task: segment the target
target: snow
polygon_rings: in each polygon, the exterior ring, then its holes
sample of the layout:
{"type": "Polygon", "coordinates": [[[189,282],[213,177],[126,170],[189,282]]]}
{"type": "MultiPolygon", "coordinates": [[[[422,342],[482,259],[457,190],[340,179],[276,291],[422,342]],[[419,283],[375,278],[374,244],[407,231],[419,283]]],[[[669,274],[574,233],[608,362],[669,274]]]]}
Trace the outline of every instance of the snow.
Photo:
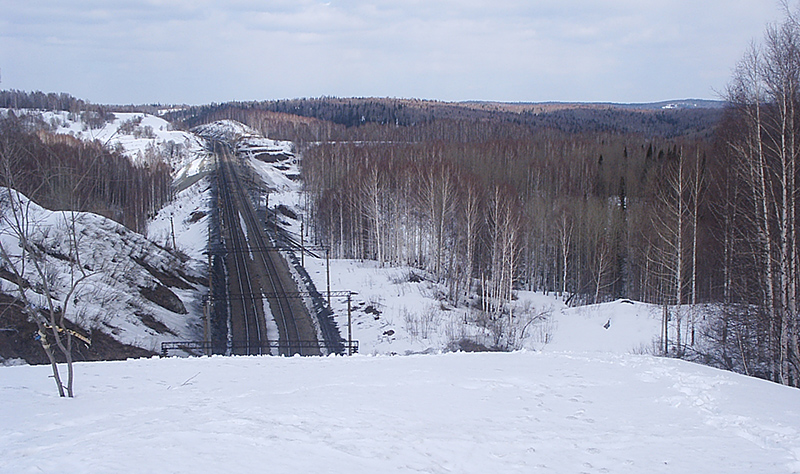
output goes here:
{"type": "Polygon", "coordinates": [[[540,472],[689,473],[800,473],[800,390],[672,359],[633,355],[516,352],[512,353],[461,353],[400,357],[220,357],[155,359],[76,364],[76,399],[58,399],[46,366],[0,367],[0,416],[5,425],[0,435],[0,472],[302,472],[426,472],[435,473],[540,472]]]}
{"type": "MultiPolygon", "coordinates": [[[[190,314],[178,314],[164,308],[143,297],[140,288],[152,288],[159,283],[141,263],[163,272],[178,270],[197,279],[202,273],[189,262],[184,264],[177,257],[158,247],[140,235],[111,220],[92,213],[53,212],[39,206],[23,195],[7,188],[0,188],[0,235],[0,241],[13,262],[17,262],[21,254],[19,241],[10,224],[10,204],[12,198],[26,211],[31,231],[28,240],[45,252],[40,256],[50,275],[53,295],[59,307],[63,307],[73,274],[77,278],[83,274],[74,267],[68,257],[72,255],[69,227],[74,225],[81,266],[89,276],[77,288],[71,301],[80,302],[79,309],[73,304],[66,318],[79,325],[84,331],[98,330],[110,335],[120,342],[153,351],[160,350],[160,342],[176,338],[195,339],[200,331],[201,295],[198,290],[174,290],[190,314]],[[141,314],[146,314],[164,325],[171,333],[161,333],[149,327],[142,321],[141,314]]],[[[46,308],[46,299],[33,288],[28,288],[25,293],[34,305],[46,308]]],[[[19,290],[12,281],[0,277],[0,292],[13,295],[19,290]]],[[[23,277],[34,282],[38,278],[32,265],[26,265],[23,277]]]]}
{"type": "Polygon", "coordinates": [[[178,145],[180,149],[172,155],[170,165],[174,168],[179,168],[195,158],[203,150],[203,142],[194,135],[188,132],[173,130],[171,124],[162,118],[142,113],[114,113],[115,119],[99,129],[93,129],[85,125],[77,115],[62,111],[33,111],[41,115],[44,121],[54,127],[53,133],[68,134],[80,139],[91,141],[97,140],[110,148],[120,147],[123,153],[135,163],[145,162],[148,148],[157,148],[169,142],[178,145]],[[131,130],[126,132],[121,129],[126,122],[130,125],[137,123],[131,130]]]}
{"type": "Polygon", "coordinates": [[[192,265],[199,271],[205,272],[204,265],[207,258],[203,253],[207,247],[209,227],[209,209],[211,198],[207,183],[203,180],[176,193],[175,199],[170,203],[162,208],[148,224],[147,231],[147,238],[168,248],[173,248],[172,239],[174,229],[175,243],[178,249],[192,259],[192,265]]]}
{"type": "Polygon", "coordinates": [[[653,351],[653,345],[661,330],[661,307],[629,300],[618,300],[614,302],[570,308],[562,308],[553,320],[551,340],[540,348],[545,350],[566,351],[597,351],[619,353],[644,353],[653,351]]]}
{"type": "MultiPolygon", "coordinates": [[[[436,297],[446,289],[430,281],[410,281],[413,274],[418,277],[425,273],[409,267],[381,267],[374,261],[341,260],[333,259],[330,263],[331,290],[354,291],[351,314],[354,339],[359,341],[359,351],[364,354],[408,354],[446,350],[464,337],[490,346],[493,338],[476,322],[474,312],[445,305],[436,297]]],[[[539,315],[518,338],[512,348],[548,351],[594,351],[620,354],[635,353],[652,353],[661,330],[661,307],[627,300],[569,308],[560,297],[535,292],[519,291],[514,306],[515,317],[526,322],[539,315]]],[[[305,260],[306,268],[317,288],[324,293],[327,287],[327,273],[324,260],[307,256],[305,260]]],[[[347,328],[347,313],[346,298],[332,299],[336,322],[344,336],[347,328]]]]}

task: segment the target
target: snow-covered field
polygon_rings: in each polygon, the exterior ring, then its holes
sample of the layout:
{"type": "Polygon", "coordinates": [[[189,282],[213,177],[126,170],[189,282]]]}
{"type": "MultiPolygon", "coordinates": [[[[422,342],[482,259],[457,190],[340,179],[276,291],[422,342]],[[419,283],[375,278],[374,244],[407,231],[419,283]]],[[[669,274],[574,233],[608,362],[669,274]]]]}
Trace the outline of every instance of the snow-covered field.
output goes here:
{"type": "Polygon", "coordinates": [[[393,472],[462,473],[783,473],[800,472],[800,391],[775,384],[677,360],[636,355],[518,352],[514,353],[458,353],[401,357],[371,356],[312,358],[247,357],[177,358],[76,364],[76,399],[58,399],[46,367],[0,367],[0,420],[0,473],[80,472],[281,472],[380,473],[393,472]]]}

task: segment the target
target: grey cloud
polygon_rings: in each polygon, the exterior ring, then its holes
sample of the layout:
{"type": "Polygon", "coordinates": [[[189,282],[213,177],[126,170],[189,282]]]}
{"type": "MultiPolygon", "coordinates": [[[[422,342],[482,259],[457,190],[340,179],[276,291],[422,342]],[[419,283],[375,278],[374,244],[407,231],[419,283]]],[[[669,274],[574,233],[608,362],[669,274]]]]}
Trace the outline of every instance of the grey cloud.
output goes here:
{"type": "Polygon", "coordinates": [[[199,102],[323,95],[411,96],[444,99],[639,101],[699,95],[707,97],[723,86],[734,63],[751,39],[760,36],[766,21],[777,19],[780,13],[773,0],[650,1],[630,0],[542,0],[526,2],[515,0],[393,0],[363,1],[359,0],[115,1],[92,0],[23,2],[15,0],[0,0],[0,62],[4,87],[65,91],[99,102],[199,102]]]}

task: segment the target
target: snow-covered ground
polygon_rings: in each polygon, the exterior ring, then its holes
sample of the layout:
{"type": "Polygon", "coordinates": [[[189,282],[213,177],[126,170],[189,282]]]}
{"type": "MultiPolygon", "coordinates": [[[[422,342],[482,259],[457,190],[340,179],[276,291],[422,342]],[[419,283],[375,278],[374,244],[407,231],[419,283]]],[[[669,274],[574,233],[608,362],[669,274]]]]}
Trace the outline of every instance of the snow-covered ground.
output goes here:
{"type": "Polygon", "coordinates": [[[231,357],[153,359],[76,364],[76,399],[58,399],[46,366],[0,368],[0,420],[0,473],[64,472],[176,472],[282,472],[380,473],[393,472],[460,473],[785,473],[800,472],[800,390],[677,360],[634,355],[514,352],[510,353],[458,353],[401,357],[371,356],[311,358],[231,357]]]}
{"type": "Polygon", "coordinates": [[[135,163],[143,162],[147,159],[148,149],[162,149],[171,144],[166,156],[172,167],[178,170],[202,152],[204,143],[193,134],[173,129],[171,124],[162,118],[142,113],[114,113],[115,119],[98,129],[91,128],[84,123],[79,115],[61,111],[38,111],[45,123],[50,124],[54,133],[68,134],[84,140],[92,141],[96,140],[113,149],[118,148],[135,163]]]}
{"type": "Polygon", "coordinates": [[[174,200],[165,206],[148,222],[147,233],[148,238],[168,248],[173,248],[172,240],[174,235],[176,248],[193,259],[196,265],[205,262],[207,257],[202,253],[207,249],[209,226],[209,218],[211,199],[209,184],[204,177],[211,168],[210,158],[206,156],[201,156],[181,169],[177,175],[175,182],[193,181],[191,185],[183,189],[177,188],[174,200]]]}
{"type": "MultiPolygon", "coordinates": [[[[465,338],[491,347],[494,335],[475,320],[475,314],[462,308],[454,309],[442,304],[435,296],[445,290],[426,280],[417,281],[424,273],[408,267],[392,268],[378,266],[375,261],[335,260],[330,261],[331,290],[355,291],[351,306],[353,339],[359,340],[361,354],[409,354],[453,349],[453,344],[465,338]]],[[[652,353],[661,329],[661,308],[652,305],[626,300],[587,306],[567,307],[561,297],[532,292],[520,291],[513,307],[519,326],[512,349],[555,351],[591,351],[619,353],[652,353]]],[[[327,289],[327,272],[324,260],[306,256],[306,269],[320,291],[327,289]]],[[[343,297],[331,300],[337,323],[346,339],[347,317],[347,301],[343,297]]]]}

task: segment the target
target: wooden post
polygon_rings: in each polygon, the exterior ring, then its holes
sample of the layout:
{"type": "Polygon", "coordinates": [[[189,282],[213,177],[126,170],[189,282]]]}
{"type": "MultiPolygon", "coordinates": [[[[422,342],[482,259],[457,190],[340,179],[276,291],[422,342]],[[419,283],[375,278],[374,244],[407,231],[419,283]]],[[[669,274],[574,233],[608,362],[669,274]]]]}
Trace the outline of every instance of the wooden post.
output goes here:
{"type": "Polygon", "coordinates": [[[269,228],[268,227],[269,219],[268,215],[269,201],[269,193],[266,193],[265,198],[265,229],[269,228]]]}
{"type": "Polygon", "coordinates": [[[668,355],[668,328],[669,314],[668,305],[665,303],[663,307],[662,322],[662,332],[663,354],[664,356],[668,355]]]}
{"type": "Polygon", "coordinates": [[[204,314],[205,318],[204,325],[204,336],[205,354],[210,357],[211,353],[210,327],[210,313],[212,301],[210,296],[204,306],[204,314]]]}

